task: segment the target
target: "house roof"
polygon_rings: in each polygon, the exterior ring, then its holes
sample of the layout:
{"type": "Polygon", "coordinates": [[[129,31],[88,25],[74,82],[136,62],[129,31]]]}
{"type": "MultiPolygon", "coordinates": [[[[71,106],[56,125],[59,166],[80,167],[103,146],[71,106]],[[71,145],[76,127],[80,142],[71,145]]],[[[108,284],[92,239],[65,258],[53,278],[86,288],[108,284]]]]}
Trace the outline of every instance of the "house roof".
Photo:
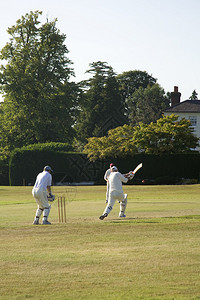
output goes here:
{"type": "Polygon", "coordinates": [[[200,113],[200,100],[186,100],[184,101],[179,103],[165,110],[165,112],[175,113],[186,112],[200,113]]]}

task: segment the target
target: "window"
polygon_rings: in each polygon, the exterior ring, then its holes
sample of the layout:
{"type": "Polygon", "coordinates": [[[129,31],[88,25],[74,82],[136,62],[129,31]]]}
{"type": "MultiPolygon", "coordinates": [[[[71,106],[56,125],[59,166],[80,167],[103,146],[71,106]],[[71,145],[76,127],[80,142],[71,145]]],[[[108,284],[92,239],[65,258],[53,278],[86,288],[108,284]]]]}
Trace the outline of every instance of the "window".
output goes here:
{"type": "Polygon", "coordinates": [[[197,117],[195,116],[189,116],[189,119],[191,123],[191,126],[194,126],[192,127],[197,126],[197,117]]]}

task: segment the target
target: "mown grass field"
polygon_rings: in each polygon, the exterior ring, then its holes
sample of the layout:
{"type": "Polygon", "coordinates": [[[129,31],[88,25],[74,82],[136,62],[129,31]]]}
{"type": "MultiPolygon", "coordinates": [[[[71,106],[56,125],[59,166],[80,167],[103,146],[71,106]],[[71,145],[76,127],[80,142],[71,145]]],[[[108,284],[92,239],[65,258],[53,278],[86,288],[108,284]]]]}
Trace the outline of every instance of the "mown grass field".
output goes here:
{"type": "Polygon", "coordinates": [[[127,219],[118,219],[119,204],[116,203],[112,212],[103,222],[98,219],[105,207],[105,186],[79,187],[53,187],[53,193],[58,196],[65,196],[67,200],[67,221],[64,225],[58,223],[57,201],[53,202],[49,220],[53,225],[32,225],[36,208],[36,204],[31,194],[31,187],[0,187],[0,300],[15,299],[59,300],[84,299],[96,300],[104,299],[108,300],[145,299],[200,299],[200,185],[189,185],[185,186],[124,186],[124,192],[128,192],[127,219]]]}

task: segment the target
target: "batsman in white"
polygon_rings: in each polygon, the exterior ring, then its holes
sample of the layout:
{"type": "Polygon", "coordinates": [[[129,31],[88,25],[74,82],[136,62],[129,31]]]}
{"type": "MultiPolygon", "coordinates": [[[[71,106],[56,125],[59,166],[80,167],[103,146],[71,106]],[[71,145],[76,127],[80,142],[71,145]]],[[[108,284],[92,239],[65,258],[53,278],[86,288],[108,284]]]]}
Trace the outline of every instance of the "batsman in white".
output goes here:
{"type": "Polygon", "coordinates": [[[119,172],[116,166],[112,166],[114,167],[111,167],[111,172],[109,178],[109,196],[108,203],[103,213],[99,218],[101,220],[108,216],[108,215],[111,211],[114,205],[116,200],[120,201],[120,210],[119,217],[126,217],[125,212],[127,204],[127,194],[123,194],[122,182],[127,183],[129,179],[132,179],[134,175],[132,173],[131,177],[129,173],[125,174],[124,175],[119,172]]]}
{"type": "Polygon", "coordinates": [[[42,224],[46,224],[47,225],[52,224],[48,221],[48,217],[50,212],[51,206],[48,201],[53,201],[55,200],[55,196],[51,194],[52,176],[51,174],[53,171],[50,166],[45,166],[42,172],[37,175],[36,181],[32,190],[32,194],[35,199],[38,206],[33,224],[38,226],[40,217],[43,214],[42,224]]]}
{"type": "Polygon", "coordinates": [[[108,203],[109,193],[109,179],[108,179],[110,175],[111,171],[111,168],[115,165],[112,163],[110,163],[110,165],[109,169],[107,169],[104,175],[104,179],[107,183],[106,198],[105,204],[106,203],[108,203]]]}

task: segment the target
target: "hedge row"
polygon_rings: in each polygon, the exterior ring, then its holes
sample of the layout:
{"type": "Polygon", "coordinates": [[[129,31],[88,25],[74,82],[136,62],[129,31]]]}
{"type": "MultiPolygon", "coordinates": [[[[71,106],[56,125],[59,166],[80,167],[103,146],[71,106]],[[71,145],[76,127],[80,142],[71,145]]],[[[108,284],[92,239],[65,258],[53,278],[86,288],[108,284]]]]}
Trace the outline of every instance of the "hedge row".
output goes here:
{"type": "Polygon", "coordinates": [[[194,179],[199,183],[200,173],[200,154],[194,154],[169,155],[161,156],[139,154],[131,157],[116,159],[97,160],[96,162],[90,162],[85,154],[79,153],[62,152],[42,150],[38,150],[16,149],[11,156],[9,164],[9,181],[10,185],[33,185],[37,174],[42,171],[42,170],[45,165],[49,165],[54,169],[53,178],[54,183],[61,183],[66,182],[70,183],[93,182],[96,184],[105,184],[103,177],[105,171],[109,166],[110,162],[115,163],[122,173],[132,170],[141,162],[143,163],[143,167],[136,175],[134,179],[130,184],[134,184],[141,183],[141,179],[145,179],[146,183],[171,184],[179,183],[182,178],[189,178],[194,179]]]}
{"type": "MultiPolygon", "coordinates": [[[[17,151],[26,150],[51,151],[64,151],[68,152],[69,151],[73,151],[73,147],[70,144],[66,143],[55,142],[51,142],[49,143],[44,143],[32,144],[24,147],[20,149],[16,149],[17,151]]],[[[2,151],[0,151],[0,185],[9,185],[9,156],[2,151]]]]}
{"type": "Polygon", "coordinates": [[[9,168],[9,179],[10,185],[33,185],[36,177],[38,173],[42,171],[43,167],[46,165],[50,165],[53,170],[53,183],[60,183],[67,182],[71,183],[76,182],[89,182],[91,181],[97,183],[102,176],[101,171],[105,168],[104,163],[100,161],[95,163],[89,162],[86,155],[79,153],[72,153],[48,151],[28,150],[15,150],[12,154],[10,161],[9,168]]]}

